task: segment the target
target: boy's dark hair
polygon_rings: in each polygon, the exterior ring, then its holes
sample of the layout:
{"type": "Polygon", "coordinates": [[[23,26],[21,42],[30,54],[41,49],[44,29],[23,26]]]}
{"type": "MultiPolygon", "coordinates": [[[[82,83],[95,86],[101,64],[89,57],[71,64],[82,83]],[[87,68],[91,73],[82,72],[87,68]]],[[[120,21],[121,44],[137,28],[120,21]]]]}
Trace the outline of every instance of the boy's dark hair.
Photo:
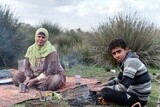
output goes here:
{"type": "Polygon", "coordinates": [[[110,51],[115,48],[118,47],[120,47],[124,49],[127,47],[127,44],[124,39],[120,38],[115,38],[117,39],[113,39],[110,43],[108,49],[110,51]]]}

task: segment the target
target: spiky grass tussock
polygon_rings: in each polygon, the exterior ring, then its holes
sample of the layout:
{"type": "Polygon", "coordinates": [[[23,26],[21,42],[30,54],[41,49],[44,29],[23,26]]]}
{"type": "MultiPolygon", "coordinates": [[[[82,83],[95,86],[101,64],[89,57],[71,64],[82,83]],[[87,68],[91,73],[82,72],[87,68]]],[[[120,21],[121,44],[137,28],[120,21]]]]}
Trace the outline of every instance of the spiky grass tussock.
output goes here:
{"type": "Polygon", "coordinates": [[[129,14],[119,14],[113,18],[108,18],[108,20],[107,21],[102,23],[95,31],[96,33],[90,37],[89,42],[90,46],[94,47],[95,48],[92,52],[92,57],[94,57],[96,61],[96,63],[102,66],[106,66],[109,64],[115,65],[115,62],[114,62],[112,57],[107,50],[108,46],[108,45],[112,39],[121,37],[121,38],[125,39],[127,43],[129,48],[133,51],[137,53],[140,57],[140,58],[146,65],[151,66],[160,67],[160,38],[158,30],[156,28],[153,23],[150,23],[139,17],[135,13],[133,16],[129,14]]]}

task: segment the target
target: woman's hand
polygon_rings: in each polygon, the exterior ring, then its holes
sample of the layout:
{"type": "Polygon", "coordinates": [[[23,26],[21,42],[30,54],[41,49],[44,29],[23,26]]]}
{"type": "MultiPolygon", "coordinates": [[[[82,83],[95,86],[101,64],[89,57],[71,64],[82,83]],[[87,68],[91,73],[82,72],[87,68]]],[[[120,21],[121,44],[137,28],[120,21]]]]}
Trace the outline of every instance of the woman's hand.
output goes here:
{"type": "Polygon", "coordinates": [[[27,84],[29,82],[30,78],[31,77],[26,77],[25,81],[22,83],[27,84]]]}
{"type": "Polygon", "coordinates": [[[32,79],[31,79],[26,83],[27,87],[30,87],[33,86],[37,81],[38,83],[38,79],[36,78],[32,79]]]}

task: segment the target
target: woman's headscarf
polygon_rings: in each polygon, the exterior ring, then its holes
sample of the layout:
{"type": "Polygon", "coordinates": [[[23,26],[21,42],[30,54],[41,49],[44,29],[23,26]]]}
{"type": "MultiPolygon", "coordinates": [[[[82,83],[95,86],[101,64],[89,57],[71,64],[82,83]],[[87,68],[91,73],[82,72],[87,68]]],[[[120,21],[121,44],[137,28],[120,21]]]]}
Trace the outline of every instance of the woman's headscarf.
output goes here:
{"type": "Polygon", "coordinates": [[[35,67],[37,57],[38,58],[40,58],[45,57],[51,53],[52,52],[56,51],[55,47],[48,41],[49,34],[47,30],[44,28],[40,28],[36,31],[35,36],[35,40],[36,38],[36,36],[41,32],[43,32],[45,35],[47,40],[43,47],[39,47],[36,42],[36,40],[34,44],[29,47],[25,56],[25,57],[29,58],[29,61],[32,66],[35,67]]]}

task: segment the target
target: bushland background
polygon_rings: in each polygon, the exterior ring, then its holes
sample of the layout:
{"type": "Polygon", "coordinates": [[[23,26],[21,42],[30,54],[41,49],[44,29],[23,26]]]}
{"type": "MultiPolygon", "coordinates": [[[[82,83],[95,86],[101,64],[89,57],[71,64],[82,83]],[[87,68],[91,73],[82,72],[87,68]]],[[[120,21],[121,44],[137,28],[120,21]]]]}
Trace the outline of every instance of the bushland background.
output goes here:
{"type": "Polygon", "coordinates": [[[152,93],[150,97],[149,105],[156,106],[159,90],[158,76],[160,72],[159,67],[160,69],[160,29],[155,24],[139,15],[137,12],[133,13],[120,13],[111,18],[112,17],[107,17],[107,19],[101,21],[99,25],[91,31],[82,31],[80,28],[76,29],[65,29],[57,23],[54,23],[50,21],[46,21],[42,22],[35,26],[31,26],[30,24],[20,22],[20,18],[15,16],[17,15],[10,10],[9,6],[0,6],[0,69],[7,68],[17,68],[17,64],[18,60],[24,59],[24,56],[28,47],[35,42],[34,37],[36,29],[42,27],[46,28],[49,32],[49,40],[56,48],[59,54],[60,59],[62,64],[66,70],[66,75],[70,76],[74,76],[75,74],[79,74],[83,77],[92,78],[99,78],[105,76],[111,69],[115,69],[118,73],[117,63],[113,59],[111,55],[107,49],[109,42],[114,38],[122,37],[127,41],[128,45],[131,50],[136,52],[140,57],[140,58],[146,65],[149,69],[149,72],[152,76],[154,81],[156,79],[153,83],[152,93]]]}

